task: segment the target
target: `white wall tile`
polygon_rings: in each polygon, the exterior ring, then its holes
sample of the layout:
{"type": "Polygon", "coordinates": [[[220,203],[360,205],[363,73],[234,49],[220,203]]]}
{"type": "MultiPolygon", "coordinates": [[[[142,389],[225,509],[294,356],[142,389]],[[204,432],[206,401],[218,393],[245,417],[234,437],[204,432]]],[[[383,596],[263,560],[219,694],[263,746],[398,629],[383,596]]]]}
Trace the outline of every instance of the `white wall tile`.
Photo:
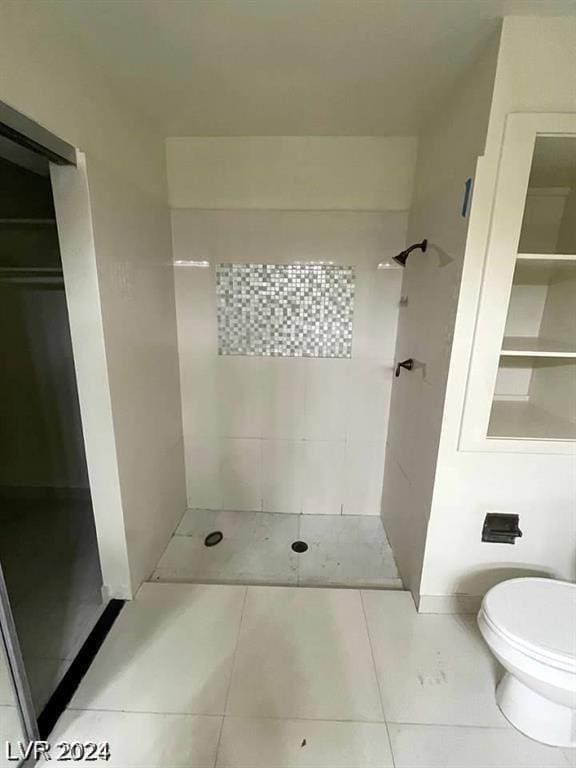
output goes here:
{"type": "Polygon", "coordinates": [[[220,475],[222,506],[223,509],[258,511],[262,509],[262,462],[261,441],[256,439],[233,439],[221,438],[220,443],[220,475]]]}
{"type": "Polygon", "coordinates": [[[347,440],[358,441],[384,441],[386,438],[391,387],[393,372],[391,364],[386,364],[377,360],[352,360],[348,389],[347,425],[346,434],[347,440]]]}
{"type": "Polygon", "coordinates": [[[341,514],[343,491],[343,474],[345,445],[344,441],[305,441],[304,446],[304,470],[302,512],[306,514],[324,514],[337,515],[341,514]]]}
{"type": "Polygon", "coordinates": [[[220,479],[220,444],[216,437],[208,437],[200,438],[185,436],[187,495],[188,506],[193,507],[215,509],[221,508],[222,502],[222,497],[220,479]]]}
{"type": "MultiPolygon", "coordinates": [[[[343,503],[354,513],[378,514],[379,477],[384,470],[365,449],[365,443],[384,443],[387,428],[394,345],[402,272],[376,270],[377,262],[398,252],[405,245],[406,213],[255,211],[207,211],[179,210],[172,213],[175,258],[211,262],[208,269],[181,267],[176,270],[176,283],[183,412],[187,438],[188,496],[198,506],[213,506],[215,496],[232,509],[261,509],[254,505],[261,477],[263,510],[277,512],[314,512],[339,511],[343,503]],[[319,260],[354,266],[356,277],[352,359],[225,357],[217,356],[214,267],[219,263],[287,263],[295,261],[319,260]],[[209,468],[209,457],[198,450],[199,438],[262,438],[262,474],[251,483],[246,475],[254,461],[254,445],[248,449],[251,459],[235,445],[234,456],[220,457],[216,483],[209,468]],[[307,452],[299,441],[349,441],[347,474],[327,482],[333,448],[310,447],[307,452]],[[356,445],[361,453],[350,455],[356,445]]],[[[225,440],[222,444],[229,453],[232,446],[225,440]]]]}
{"type": "Polygon", "coordinates": [[[308,439],[333,440],[343,440],[346,435],[346,425],[352,361],[343,359],[310,359],[305,362],[305,373],[306,387],[304,407],[304,422],[303,436],[308,439]]]}
{"type": "Polygon", "coordinates": [[[305,454],[304,456],[304,441],[282,440],[264,440],[262,444],[262,463],[263,511],[300,514],[302,510],[305,454]]]}
{"type": "MultiPolygon", "coordinates": [[[[213,268],[205,268],[185,266],[175,266],[175,286],[178,324],[178,342],[181,355],[181,363],[185,364],[198,353],[212,354],[217,338],[215,289],[215,278],[213,268]]],[[[185,255],[174,253],[175,260],[190,258],[185,255]]]]}
{"type": "Polygon", "coordinates": [[[358,515],[379,515],[382,495],[382,482],[385,460],[385,444],[381,442],[371,442],[347,441],[346,445],[344,467],[343,514],[358,515]]]}
{"type": "Polygon", "coordinates": [[[262,417],[261,435],[266,438],[293,439],[301,439],[306,432],[305,405],[306,374],[310,361],[302,359],[288,358],[269,358],[260,358],[260,382],[262,417]]]}
{"type": "Polygon", "coordinates": [[[220,434],[220,413],[218,405],[217,388],[217,376],[216,361],[213,356],[198,354],[188,361],[181,364],[182,415],[186,432],[197,437],[205,437],[220,434]]]}
{"type": "Polygon", "coordinates": [[[356,269],[355,308],[352,351],[353,358],[358,359],[374,358],[389,362],[393,359],[395,349],[401,284],[402,280],[402,269],[379,270],[373,263],[356,269]]]}
{"type": "Polygon", "coordinates": [[[263,412],[263,392],[261,371],[262,367],[260,358],[228,356],[217,357],[216,368],[217,374],[216,383],[218,402],[219,426],[219,433],[224,437],[247,438],[256,438],[262,436],[263,412]]]}

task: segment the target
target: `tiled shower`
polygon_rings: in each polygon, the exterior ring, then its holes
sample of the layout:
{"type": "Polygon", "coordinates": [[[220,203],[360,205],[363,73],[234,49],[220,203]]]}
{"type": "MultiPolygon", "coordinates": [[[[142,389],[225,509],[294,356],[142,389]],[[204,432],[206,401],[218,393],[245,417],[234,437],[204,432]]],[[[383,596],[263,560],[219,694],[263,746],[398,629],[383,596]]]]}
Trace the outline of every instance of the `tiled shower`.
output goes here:
{"type": "Polygon", "coordinates": [[[284,515],[326,516],[325,527],[336,516],[367,516],[380,531],[380,508],[402,270],[388,267],[388,258],[404,248],[407,212],[218,210],[175,209],[172,214],[178,330],[188,498],[188,509],[284,515]]]}

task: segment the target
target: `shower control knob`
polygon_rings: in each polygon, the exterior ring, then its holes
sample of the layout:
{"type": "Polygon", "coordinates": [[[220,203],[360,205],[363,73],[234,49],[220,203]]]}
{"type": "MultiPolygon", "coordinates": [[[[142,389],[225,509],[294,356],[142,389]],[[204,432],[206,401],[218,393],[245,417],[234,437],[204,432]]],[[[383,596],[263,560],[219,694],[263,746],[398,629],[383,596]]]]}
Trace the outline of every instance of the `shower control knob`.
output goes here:
{"type": "Polygon", "coordinates": [[[399,377],[402,368],[403,368],[409,371],[413,369],[414,365],[414,359],[409,358],[397,364],[395,370],[395,377],[399,377]]]}

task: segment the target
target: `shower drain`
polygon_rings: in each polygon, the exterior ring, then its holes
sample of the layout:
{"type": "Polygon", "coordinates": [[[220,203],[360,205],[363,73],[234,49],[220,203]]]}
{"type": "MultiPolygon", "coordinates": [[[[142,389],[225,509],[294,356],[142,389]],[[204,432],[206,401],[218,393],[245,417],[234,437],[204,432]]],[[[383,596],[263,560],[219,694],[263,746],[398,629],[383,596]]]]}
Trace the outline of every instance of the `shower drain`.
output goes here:
{"type": "Polygon", "coordinates": [[[222,541],[223,537],[223,533],[220,531],[214,531],[209,534],[205,537],[204,543],[206,547],[212,547],[218,544],[222,541]]]}
{"type": "Polygon", "coordinates": [[[292,543],[291,547],[294,552],[299,553],[303,553],[307,551],[308,550],[308,546],[306,542],[302,541],[296,541],[292,543]]]}

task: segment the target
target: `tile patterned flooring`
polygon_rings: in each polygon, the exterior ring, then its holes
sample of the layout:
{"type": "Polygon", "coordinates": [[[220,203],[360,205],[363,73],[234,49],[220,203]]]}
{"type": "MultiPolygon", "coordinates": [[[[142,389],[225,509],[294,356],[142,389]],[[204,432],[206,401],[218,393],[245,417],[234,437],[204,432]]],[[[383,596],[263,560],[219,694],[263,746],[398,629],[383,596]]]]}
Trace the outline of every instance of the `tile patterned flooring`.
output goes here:
{"type": "Polygon", "coordinates": [[[163,555],[152,577],[153,581],[300,586],[324,586],[399,589],[403,588],[380,517],[368,516],[303,515],[201,510],[188,510],[163,555]],[[203,545],[206,534],[221,529],[225,538],[217,546],[208,548],[203,545]],[[307,552],[298,555],[292,551],[291,544],[298,539],[306,541],[309,547],[307,552]]]}
{"type": "Polygon", "coordinates": [[[417,615],[410,595],[402,591],[146,583],[133,602],[126,605],[50,740],[111,741],[111,768],[567,768],[573,759],[571,752],[537,744],[513,730],[498,711],[493,694],[499,669],[480,639],[473,617],[417,615]]]}

